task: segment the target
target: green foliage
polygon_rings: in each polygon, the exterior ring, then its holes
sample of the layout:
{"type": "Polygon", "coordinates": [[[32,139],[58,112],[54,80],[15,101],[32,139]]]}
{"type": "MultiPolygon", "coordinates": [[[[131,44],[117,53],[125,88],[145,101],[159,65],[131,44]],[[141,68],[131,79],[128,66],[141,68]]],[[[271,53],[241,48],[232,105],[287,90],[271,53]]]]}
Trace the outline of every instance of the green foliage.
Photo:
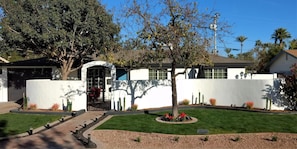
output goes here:
{"type": "Polygon", "coordinates": [[[297,49],[297,39],[293,39],[293,40],[289,42],[289,49],[297,49]]]}
{"type": "Polygon", "coordinates": [[[277,28],[271,36],[271,38],[275,40],[274,44],[280,45],[279,46],[283,49],[285,47],[285,43],[284,40],[288,38],[291,38],[291,34],[288,32],[287,31],[285,28],[278,28],[278,30],[277,28]]]}
{"type": "Polygon", "coordinates": [[[48,57],[52,60],[60,64],[62,71],[62,78],[66,79],[69,73],[79,68],[88,55],[103,53],[114,48],[114,44],[117,40],[117,35],[120,27],[112,22],[112,16],[106,12],[104,7],[95,0],[59,0],[41,1],[31,0],[21,1],[1,0],[0,5],[4,11],[4,16],[1,21],[1,28],[0,32],[4,41],[6,46],[24,53],[31,51],[37,54],[42,54],[48,57]],[[79,64],[74,66],[75,62],[79,64]]]}
{"type": "Polygon", "coordinates": [[[278,137],[276,136],[272,136],[271,141],[277,141],[278,139],[278,137]]]}
{"type": "Polygon", "coordinates": [[[240,42],[241,47],[241,51],[240,54],[242,54],[242,50],[244,41],[249,38],[245,37],[246,36],[239,36],[235,38],[237,39],[236,40],[239,42],[240,42]]]}
{"type": "Polygon", "coordinates": [[[255,70],[259,73],[264,73],[269,72],[268,68],[267,67],[268,65],[271,61],[277,54],[283,50],[284,49],[280,46],[276,44],[268,43],[262,43],[259,39],[257,42],[256,40],[256,45],[254,49],[253,50],[256,54],[254,70],[255,70]]]}
{"type": "Polygon", "coordinates": [[[212,109],[184,109],[184,111],[191,116],[199,119],[198,123],[187,124],[179,125],[181,124],[173,125],[175,124],[170,125],[162,123],[155,121],[156,115],[164,115],[167,111],[159,113],[153,114],[144,114],[134,115],[116,116],[112,117],[112,118],[95,129],[107,129],[124,130],[144,132],[153,133],[177,134],[184,135],[193,135],[197,134],[197,128],[203,128],[209,130],[209,134],[234,133],[245,133],[268,132],[280,132],[297,133],[297,128],[295,125],[297,122],[297,115],[288,114],[288,115],[269,114],[241,111],[226,110],[212,109]]]}

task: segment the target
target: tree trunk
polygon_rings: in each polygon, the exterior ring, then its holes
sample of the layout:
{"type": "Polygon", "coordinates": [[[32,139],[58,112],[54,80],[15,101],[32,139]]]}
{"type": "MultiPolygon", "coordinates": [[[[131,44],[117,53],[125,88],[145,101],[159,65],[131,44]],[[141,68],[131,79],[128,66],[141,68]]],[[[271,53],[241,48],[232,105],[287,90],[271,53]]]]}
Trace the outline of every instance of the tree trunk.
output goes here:
{"type": "Polygon", "coordinates": [[[67,80],[69,73],[69,72],[62,70],[61,76],[62,74],[61,79],[63,80],[67,80]]]}
{"type": "Polygon", "coordinates": [[[71,64],[64,62],[61,67],[61,79],[63,80],[67,80],[68,76],[70,74],[70,70],[72,69],[68,69],[72,67],[73,66],[68,66],[71,64]]]}
{"type": "Polygon", "coordinates": [[[171,73],[171,81],[172,97],[172,114],[174,118],[178,117],[178,109],[177,98],[176,83],[176,79],[175,72],[176,66],[175,62],[172,62],[171,73]]]}

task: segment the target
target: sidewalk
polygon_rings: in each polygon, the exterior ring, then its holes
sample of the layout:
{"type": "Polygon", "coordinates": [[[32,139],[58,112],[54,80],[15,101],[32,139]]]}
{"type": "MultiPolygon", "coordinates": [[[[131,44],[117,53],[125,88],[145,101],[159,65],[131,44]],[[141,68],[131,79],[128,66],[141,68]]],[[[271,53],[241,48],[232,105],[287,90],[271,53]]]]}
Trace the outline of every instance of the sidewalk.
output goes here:
{"type": "MultiPolygon", "coordinates": [[[[63,123],[58,125],[54,127],[39,133],[24,137],[0,141],[0,148],[9,149],[13,148],[22,149],[26,149],[30,148],[35,149],[45,149],[43,148],[52,149],[63,149],[67,148],[72,149],[80,149],[85,148],[77,139],[73,137],[72,132],[73,132],[78,128],[80,129],[85,123],[87,124],[97,117],[97,118],[104,114],[104,111],[88,111],[63,123]]],[[[1,111],[0,112],[4,113],[12,109],[15,109],[15,106],[13,106],[12,107],[10,103],[8,107],[7,104],[0,103],[0,107],[1,111]]]]}

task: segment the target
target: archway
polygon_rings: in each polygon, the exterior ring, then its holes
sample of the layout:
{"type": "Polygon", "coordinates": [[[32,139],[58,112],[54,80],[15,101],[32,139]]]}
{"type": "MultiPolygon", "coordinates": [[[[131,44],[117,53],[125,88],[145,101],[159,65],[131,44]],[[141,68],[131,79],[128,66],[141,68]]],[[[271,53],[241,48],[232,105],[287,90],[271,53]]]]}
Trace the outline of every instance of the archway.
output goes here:
{"type": "Polygon", "coordinates": [[[103,61],[93,61],[83,65],[81,69],[81,79],[83,83],[86,88],[88,97],[87,104],[88,105],[87,109],[90,110],[103,109],[107,110],[111,107],[110,103],[113,95],[110,91],[110,88],[114,87],[113,86],[113,82],[115,81],[116,77],[116,69],[114,65],[110,63],[103,61]],[[99,99],[103,102],[98,103],[95,101],[99,101],[99,99]],[[107,74],[105,73],[111,73],[109,74],[105,75],[107,74]]]}

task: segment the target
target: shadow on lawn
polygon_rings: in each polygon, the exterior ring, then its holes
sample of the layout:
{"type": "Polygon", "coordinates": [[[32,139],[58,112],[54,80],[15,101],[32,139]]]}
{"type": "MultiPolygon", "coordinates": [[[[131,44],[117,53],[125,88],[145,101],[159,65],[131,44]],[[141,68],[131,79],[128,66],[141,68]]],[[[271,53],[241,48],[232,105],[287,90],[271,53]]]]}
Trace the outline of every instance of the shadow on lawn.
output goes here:
{"type": "Polygon", "coordinates": [[[9,135],[5,132],[4,131],[4,130],[7,124],[7,121],[5,120],[0,120],[0,137],[6,137],[9,135]]]}
{"type": "Polygon", "coordinates": [[[48,132],[50,131],[46,131],[38,134],[35,134],[29,137],[13,138],[12,139],[8,138],[4,140],[0,140],[0,146],[4,148],[46,148],[65,149],[70,149],[79,147],[77,146],[78,145],[71,142],[76,142],[78,141],[74,138],[71,138],[71,140],[67,139],[67,138],[63,132],[61,132],[54,128],[50,128],[52,129],[50,135],[48,132]]]}

